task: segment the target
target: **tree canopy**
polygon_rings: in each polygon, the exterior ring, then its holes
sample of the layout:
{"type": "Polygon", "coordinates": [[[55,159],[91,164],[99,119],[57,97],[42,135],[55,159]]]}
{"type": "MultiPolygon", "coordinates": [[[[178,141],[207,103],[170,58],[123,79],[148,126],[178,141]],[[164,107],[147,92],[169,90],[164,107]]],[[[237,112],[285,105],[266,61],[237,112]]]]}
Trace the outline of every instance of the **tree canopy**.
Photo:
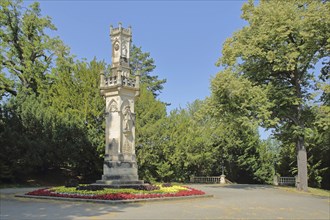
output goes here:
{"type": "Polygon", "coordinates": [[[57,48],[62,48],[63,46],[61,41],[57,38],[53,38],[44,33],[48,30],[56,30],[49,17],[42,17],[38,1],[34,3],[27,8],[22,8],[21,3],[23,1],[10,1],[6,0],[1,1],[0,18],[1,27],[0,28],[1,47],[0,64],[1,62],[0,88],[1,96],[6,92],[16,96],[19,90],[28,89],[35,93],[38,92],[38,85],[40,86],[46,79],[46,74],[49,73],[52,63],[56,55],[57,48]],[[11,74],[11,78],[7,77],[7,74],[11,74]]]}
{"type": "Polygon", "coordinates": [[[329,58],[330,28],[329,2],[315,1],[277,1],[261,1],[256,5],[252,0],[242,6],[242,17],[249,24],[233,34],[224,44],[221,57],[218,64],[235,73],[244,76],[254,84],[267,88],[268,99],[273,103],[271,118],[281,120],[274,126],[277,132],[283,137],[285,132],[289,134],[290,143],[295,143],[297,153],[299,189],[307,190],[307,159],[305,145],[305,136],[309,130],[306,126],[310,109],[309,102],[311,100],[315,77],[312,71],[323,58],[329,58]]]}

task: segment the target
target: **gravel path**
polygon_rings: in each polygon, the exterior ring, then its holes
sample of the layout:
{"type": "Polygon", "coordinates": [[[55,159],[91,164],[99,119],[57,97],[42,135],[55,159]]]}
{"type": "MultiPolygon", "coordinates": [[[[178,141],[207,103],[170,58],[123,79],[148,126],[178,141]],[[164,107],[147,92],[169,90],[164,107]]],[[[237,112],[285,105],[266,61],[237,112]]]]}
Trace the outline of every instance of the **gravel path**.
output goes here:
{"type": "Polygon", "coordinates": [[[103,204],[76,202],[20,198],[14,197],[15,194],[21,194],[35,189],[32,188],[0,189],[1,199],[0,220],[11,219],[76,219],[74,220],[83,219],[330,219],[330,208],[329,197],[320,197],[286,191],[271,186],[259,185],[229,185],[225,186],[215,185],[189,185],[196,188],[204,191],[215,196],[211,198],[206,198],[183,200],[139,203],[129,204],[103,204]]]}

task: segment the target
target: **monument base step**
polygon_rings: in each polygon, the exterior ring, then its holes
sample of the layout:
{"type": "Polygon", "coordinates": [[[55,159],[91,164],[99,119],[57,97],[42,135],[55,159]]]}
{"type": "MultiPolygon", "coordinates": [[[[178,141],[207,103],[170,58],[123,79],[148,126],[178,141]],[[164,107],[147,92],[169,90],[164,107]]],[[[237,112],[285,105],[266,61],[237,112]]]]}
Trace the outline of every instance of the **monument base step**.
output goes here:
{"type": "Polygon", "coordinates": [[[110,188],[134,188],[140,186],[145,185],[145,184],[143,180],[129,181],[111,180],[97,180],[96,183],[91,184],[91,185],[102,186],[110,188]]]}

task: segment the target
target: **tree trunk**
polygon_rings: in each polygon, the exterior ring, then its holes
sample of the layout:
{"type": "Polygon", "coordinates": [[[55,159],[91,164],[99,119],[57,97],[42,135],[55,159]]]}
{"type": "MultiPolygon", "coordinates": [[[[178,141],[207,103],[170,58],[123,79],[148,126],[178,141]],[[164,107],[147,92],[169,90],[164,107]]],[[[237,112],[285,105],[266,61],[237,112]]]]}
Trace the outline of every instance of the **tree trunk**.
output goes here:
{"type": "Polygon", "coordinates": [[[293,83],[295,87],[296,93],[296,97],[299,99],[300,103],[297,107],[296,110],[296,119],[297,119],[295,123],[300,127],[299,136],[298,136],[296,141],[297,159],[298,177],[297,182],[297,189],[303,191],[308,191],[308,183],[307,162],[307,153],[304,144],[304,120],[302,115],[303,111],[303,107],[302,103],[303,103],[302,91],[300,81],[299,79],[302,78],[301,74],[305,74],[303,73],[299,74],[299,72],[297,69],[293,72],[294,78],[294,79],[293,83]]]}
{"type": "Polygon", "coordinates": [[[306,150],[304,146],[304,139],[303,137],[299,137],[296,144],[297,144],[297,160],[298,172],[297,189],[303,191],[308,191],[308,183],[307,164],[307,155],[306,150]]]}

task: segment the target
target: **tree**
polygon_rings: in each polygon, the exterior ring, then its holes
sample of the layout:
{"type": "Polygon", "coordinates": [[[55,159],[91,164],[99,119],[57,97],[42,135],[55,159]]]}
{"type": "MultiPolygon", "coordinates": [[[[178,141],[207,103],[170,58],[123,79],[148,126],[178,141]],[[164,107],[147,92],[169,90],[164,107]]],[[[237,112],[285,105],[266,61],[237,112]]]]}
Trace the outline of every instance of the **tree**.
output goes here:
{"type": "Polygon", "coordinates": [[[163,161],[162,155],[163,149],[165,145],[163,138],[164,127],[164,122],[166,118],[166,108],[165,104],[155,99],[151,91],[148,90],[145,85],[142,84],[140,91],[140,95],[136,103],[136,148],[137,160],[139,167],[139,175],[145,179],[151,181],[149,180],[161,179],[161,175],[157,173],[157,169],[159,164],[163,161]]]}
{"type": "Polygon", "coordinates": [[[137,116],[136,127],[136,149],[137,159],[139,166],[139,175],[147,181],[159,180],[163,181],[168,179],[172,174],[168,161],[164,156],[164,150],[166,146],[164,138],[164,132],[166,121],[166,105],[162,102],[156,99],[163,88],[163,85],[166,81],[166,79],[159,80],[157,75],[152,76],[152,73],[156,67],[153,60],[150,56],[150,52],[143,52],[141,48],[134,45],[133,44],[130,56],[130,62],[133,75],[140,74],[140,81],[141,87],[140,96],[136,103],[136,112],[137,116]]]}
{"type": "Polygon", "coordinates": [[[100,172],[101,159],[104,153],[104,101],[100,95],[99,90],[99,75],[100,71],[106,69],[106,64],[95,59],[88,63],[84,61],[68,62],[68,60],[58,61],[56,68],[52,68],[52,83],[47,90],[42,93],[44,99],[45,105],[52,109],[56,116],[63,119],[67,125],[66,132],[72,135],[68,139],[66,134],[58,135],[55,140],[62,145],[63,152],[67,159],[66,163],[69,168],[79,173],[86,178],[90,179],[98,175],[94,175],[100,172]],[[74,149],[68,152],[67,150],[72,148],[74,145],[74,149]]]}
{"type": "Polygon", "coordinates": [[[20,177],[25,177],[34,172],[46,171],[50,168],[55,169],[67,169],[87,179],[100,175],[102,161],[100,158],[104,151],[104,138],[103,101],[99,93],[99,72],[107,67],[105,63],[94,60],[89,63],[82,61],[75,61],[68,48],[57,38],[51,38],[45,32],[49,30],[56,30],[49,17],[42,17],[38,2],[31,4],[28,8],[22,7],[22,1],[1,1],[1,33],[1,69],[0,86],[1,96],[11,94],[0,106],[0,133],[2,150],[0,167],[6,169],[6,174],[1,179],[14,179],[20,177]],[[5,155],[13,155],[9,157],[5,155]]]}
{"type": "Polygon", "coordinates": [[[330,189],[330,145],[329,147],[330,139],[330,86],[329,81],[330,73],[329,71],[321,76],[327,83],[320,83],[319,86],[322,93],[318,104],[312,107],[312,111],[311,112],[313,120],[310,120],[309,125],[311,131],[307,137],[306,141],[309,147],[308,152],[310,156],[309,159],[309,181],[313,187],[321,187],[326,189],[330,189]]]}
{"type": "MultiPolygon", "coordinates": [[[[59,167],[64,157],[62,157],[54,151],[58,146],[53,142],[57,132],[66,126],[61,118],[58,118],[55,111],[47,106],[44,97],[44,91],[47,91],[53,80],[49,78],[54,61],[60,59],[66,59],[62,56],[68,55],[68,50],[58,38],[51,38],[45,32],[48,30],[56,30],[49,17],[42,17],[40,10],[39,3],[33,3],[28,8],[22,7],[22,0],[9,1],[5,0],[0,2],[0,35],[1,39],[0,58],[0,94],[2,98],[5,95],[10,97],[1,101],[0,110],[1,114],[0,119],[1,126],[0,131],[2,151],[0,156],[2,161],[0,166],[7,169],[8,176],[12,176],[12,180],[23,178],[33,172],[43,171],[50,167],[59,167]]],[[[62,132],[68,135],[73,134],[69,132],[62,132]]],[[[80,132],[81,139],[84,139],[80,132]]]]}
{"type": "Polygon", "coordinates": [[[276,104],[271,108],[273,118],[279,118],[280,122],[275,126],[279,132],[285,131],[290,133],[290,140],[295,143],[297,151],[298,175],[299,182],[297,188],[300,190],[307,190],[308,185],[307,180],[307,158],[305,144],[305,133],[306,135],[305,123],[306,119],[305,112],[309,109],[308,102],[311,98],[311,93],[310,89],[313,85],[313,75],[310,70],[314,68],[316,63],[323,58],[329,56],[330,46],[329,47],[330,32],[328,31],[330,27],[330,3],[327,1],[304,1],[300,0],[290,1],[283,1],[279,0],[269,1],[262,0],[255,6],[252,0],[245,4],[242,9],[242,18],[246,20],[249,24],[240,30],[234,33],[232,37],[227,39],[223,47],[222,56],[217,63],[227,69],[231,69],[247,78],[256,85],[267,86],[269,87],[268,97],[276,104]]]}
{"type": "Polygon", "coordinates": [[[52,30],[56,30],[49,17],[41,17],[39,3],[36,2],[32,4],[27,8],[22,8],[21,4],[22,0],[13,0],[15,1],[5,0],[1,1],[0,16],[0,36],[1,40],[0,57],[0,62],[1,66],[0,71],[0,88],[1,96],[6,94],[17,95],[18,90],[27,89],[32,92],[37,93],[38,91],[38,87],[46,78],[46,74],[49,70],[53,61],[54,51],[61,42],[59,39],[49,37],[45,32],[47,29],[52,30]]]}
{"type": "Polygon", "coordinates": [[[58,63],[57,67],[53,69],[54,75],[52,79],[52,84],[39,90],[39,95],[33,94],[18,93],[17,96],[12,97],[0,108],[1,112],[0,119],[0,144],[2,147],[0,166],[7,170],[7,177],[0,177],[3,179],[25,177],[32,173],[46,171],[49,169],[62,169],[69,170],[73,175],[82,177],[86,181],[95,180],[101,173],[102,162],[101,158],[104,152],[104,124],[103,115],[104,103],[99,93],[99,72],[105,68],[104,62],[98,62],[94,60],[89,63],[83,62],[70,63],[71,69],[65,68],[58,63]]]}
{"type": "Polygon", "coordinates": [[[276,119],[273,120],[269,119],[272,113],[268,110],[273,106],[266,95],[268,88],[263,88],[260,86],[254,86],[251,81],[229,69],[225,69],[217,74],[212,80],[211,85],[211,97],[207,100],[207,104],[204,111],[212,117],[214,131],[212,135],[214,144],[217,149],[217,156],[222,158],[226,162],[226,166],[228,173],[228,177],[234,181],[245,182],[245,183],[254,182],[262,183],[269,182],[273,173],[273,164],[269,164],[269,154],[266,150],[266,145],[259,140],[257,129],[259,125],[270,125],[276,123],[276,119]]]}
{"type": "Polygon", "coordinates": [[[156,67],[153,58],[150,58],[150,53],[148,52],[143,52],[141,48],[134,45],[133,44],[130,56],[130,62],[132,70],[132,74],[136,74],[138,71],[141,76],[140,81],[141,79],[141,84],[143,84],[147,86],[148,90],[152,92],[155,98],[156,97],[157,97],[163,88],[163,84],[166,83],[166,79],[159,80],[157,75],[151,76],[152,73],[156,67]]]}

